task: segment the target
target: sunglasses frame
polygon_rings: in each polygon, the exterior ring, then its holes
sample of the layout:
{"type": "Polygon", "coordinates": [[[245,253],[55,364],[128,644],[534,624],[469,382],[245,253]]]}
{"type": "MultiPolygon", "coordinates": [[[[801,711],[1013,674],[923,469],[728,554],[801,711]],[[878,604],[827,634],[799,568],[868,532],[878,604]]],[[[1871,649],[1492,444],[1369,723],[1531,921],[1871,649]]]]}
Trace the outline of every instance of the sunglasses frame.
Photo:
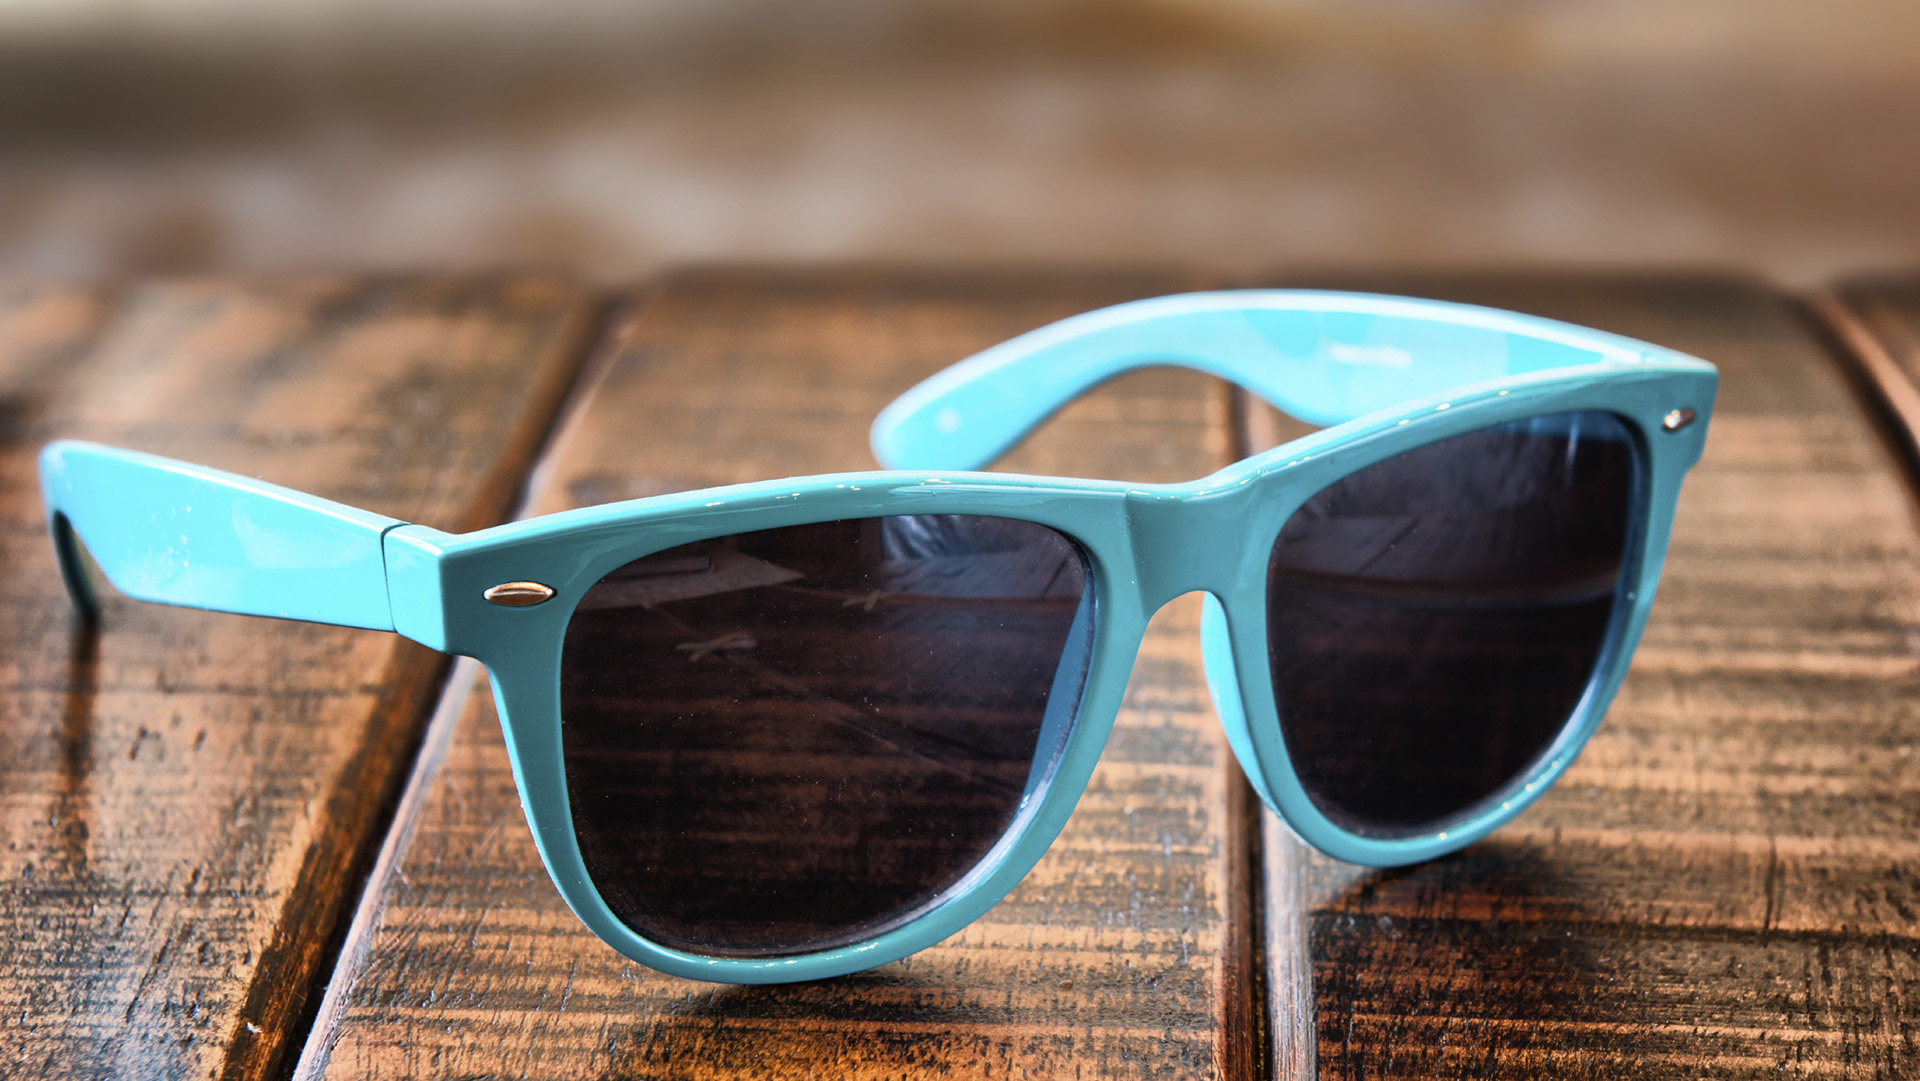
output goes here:
{"type": "Polygon", "coordinates": [[[88,443],[55,442],[42,453],[42,483],[64,576],[82,606],[94,606],[76,536],[111,582],[136,599],[397,631],[432,648],[477,659],[488,669],[516,784],[539,852],[564,900],[597,936],[631,959],[680,977],[740,984],[812,981],[905,958],[958,932],[1009,893],[1049,848],[1085,789],[1115,721],[1149,617],[1179,595],[1204,593],[1202,647],[1209,688],[1234,755],[1264,802],[1305,842],[1336,858],[1379,867],[1417,862],[1465,847],[1516,816],[1564,772],[1597,726],[1625,673],[1654,597],[1682,479],[1702,451],[1717,375],[1707,362],[1618,336],[1492,309],[1355,294],[1258,291],[1162,298],[1090,313],[1018,338],[942,373],[890,406],[875,425],[874,446],[883,462],[936,458],[982,465],[1076,393],[1126,368],[1173,363],[1236,379],[1306,419],[1339,423],[1187,483],[1142,484],[933,469],[833,474],[670,494],[553,514],[456,536],[207,468],[88,443]],[[1082,698],[1046,781],[979,866],[907,918],[864,941],[808,954],[768,958],[706,957],[663,946],[633,931],[614,914],[592,882],[575,838],[562,752],[560,686],[563,638],[577,603],[604,574],[655,551],[732,534],[839,520],[913,514],[986,515],[1043,524],[1071,537],[1086,556],[1096,618],[1082,698]],[[1637,440],[1640,475],[1614,615],[1585,693],[1556,741],[1509,787],[1431,834],[1388,840],[1336,826],[1312,804],[1290,764],[1273,699],[1265,633],[1268,559],[1283,524],[1306,499],[1345,476],[1418,446],[1508,422],[1578,410],[1619,415],[1637,440]],[[1391,336],[1402,318],[1507,337],[1509,367],[1528,341],[1587,352],[1589,361],[1485,378],[1372,410],[1380,396],[1435,374],[1369,370],[1311,400],[1277,382],[1256,346],[1217,341],[1182,350],[1177,324],[1224,326],[1253,312],[1307,313],[1325,328],[1357,315],[1391,336]],[[546,600],[512,608],[487,598],[497,586],[524,581],[552,590],[546,600]]]}

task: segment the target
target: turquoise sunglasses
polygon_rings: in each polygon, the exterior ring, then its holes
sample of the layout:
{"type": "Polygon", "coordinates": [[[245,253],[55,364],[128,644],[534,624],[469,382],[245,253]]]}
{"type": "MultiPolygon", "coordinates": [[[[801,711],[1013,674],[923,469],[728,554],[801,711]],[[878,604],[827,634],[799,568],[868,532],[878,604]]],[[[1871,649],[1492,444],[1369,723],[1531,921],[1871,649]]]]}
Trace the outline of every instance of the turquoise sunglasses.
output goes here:
{"type": "Polygon", "coordinates": [[[633,500],[452,535],[224,472],[83,442],[54,442],[41,454],[42,487],[64,576],[79,605],[94,611],[81,545],[118,590],[142,600],[383,630],[486,664],[529,826],[561,895],[593,932],[629,958],[679,976],[741,984],[818,979],[889,963],[952,935],[1006,895],[1046,851],[1078,799],[1106,742],[1149,617],[1175,596],[1204,593],[1203,652],[1210,689],[1233,752],[1263,801],[1305,841],[1339,859],[1383,867],[1428,859],[1466,846],[1517,815],[1566,769],[1599,722],[1626,669],[1652,601],[1683,476],[1701,453],[1718,374],[1708,362],[1608,333],[1487,308],[1385,296],[1309,291],[1233,291],[1156,298],[1076,316],[996,346],[930,378],[885,409],[871,432],[875,456],[894,470],[764,482],[633,500]],[[1234,381],[1321,430],[1186,484],[1138,484],[976,472],[1074,396],[1121,372],[1154,364],[1192,368],[1234,381]]]}

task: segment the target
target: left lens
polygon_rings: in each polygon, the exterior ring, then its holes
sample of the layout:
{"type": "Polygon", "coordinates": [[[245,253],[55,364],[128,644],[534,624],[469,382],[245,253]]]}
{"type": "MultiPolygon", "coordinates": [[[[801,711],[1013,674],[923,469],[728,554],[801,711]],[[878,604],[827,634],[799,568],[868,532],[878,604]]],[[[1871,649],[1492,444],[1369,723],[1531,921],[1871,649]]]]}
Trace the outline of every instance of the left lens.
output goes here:
{"type": "Polygon", "coordinates": [[[738,534],[658,552],[612,571],[586,593],[568,626],[563,650],[561,730],[573,823],[588,873],[610,908],[635,931],[663,945],[709,956],[763,957],[812,952],[869,939],[923,911],[980,864],[1040,794],[1071,723],[1090,656],[1093,600],[1081,551],[1066,536],[1039,524],[981,516],[917,515],[830,522],[738,534]]]}
{"type": "Polygon", "coordinates": [[[1313,496],[1289,518],[1271,553],[1268,575],[1268,642],[1277,712],[1294,773],[1316,807],[1335,824],[1361,835],[1390,838],[1428,834],[1471,812],[1517,782],[1563,731],[1592,679],[1616,609],[1637,491],[1637,445],[1625,422],[1609,413],[1577,412],[1544,416],[1443,439],[1391,457],[1341,479],[1313,496]]]}

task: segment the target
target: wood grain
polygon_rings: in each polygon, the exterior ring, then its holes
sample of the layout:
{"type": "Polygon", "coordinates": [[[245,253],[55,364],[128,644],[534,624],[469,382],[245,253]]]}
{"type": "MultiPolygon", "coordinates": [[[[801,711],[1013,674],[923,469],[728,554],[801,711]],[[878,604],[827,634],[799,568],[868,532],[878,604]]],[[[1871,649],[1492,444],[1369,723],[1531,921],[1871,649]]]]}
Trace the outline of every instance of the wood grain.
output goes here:
{"type": "Polygon", "coordinates": [[[0,553],[13,575],[3,649],[10,692],[0,706],[0,815],[7,843],[0,925],[0,1072],[12,1078],[261,1077],[281,1073],[326,970],[331,950],[439,682],[443,659],[391,635],[108,601],[97,635],[82,629],[61,590],[40,509],[34,461],[40,443],[57,435],[98,439],[236,470],[440,528],[472,529],[507,513],[594,327],[596,308],[575,288],[543,278],[366,280],[311,278],[264,284],[211,280],[145,284],[116,293],[31,286],[0,288],[0,553]]]}
{"type": "Polygon", "coordinates": [[[1686,484],[1660,597],[1624,689],[1585,754],[1554,790],[1512,825],[1456,856],[1397,871],[1369,872],[1312,856],[1302,874],[1317,996],[1321,1076],[1488,1078],[1910,1077],[1920,1072],[1920,1010],[1912,990],[1920,984],[1920,703],[1915,631],[1920,625],[1920,529],[1905,478],[1818,342],[1790,303],[1749,282],[1705,277],[1431,276],[1308,281],[1483,303],[1572,320],[1670,345],[1716,362],[1724,375],[1705,457],[1686,484]]]}
{"type": "MultiPolygon", "coordinates": [[[[417,777],[418,821],[365,910],[366,941],[351,945],[302,1071],[350,1079],[433,1075],[538,1077],[1248,1077],[1255,1058],[1249,918],[1230,898],[1247,895],[1251,819],[1201,685],[1192,597],[1155,620],[1106,757],[1062,838],[1016,893],[959,936],[900,963],[842,979],[786,987],[736,988],[671,979],[624,960],[591,937],[558,901],[526,833],[488,696],[476,692],[450,736],[443,767],[417,777]]],[[[622,330],[601,381],[543,469],[533,507],[544,510],[738,480],[872,465],[864,439],[871,416],[895,394],[956,358],[1057,317],[1120,300],[1192,286],[1169,276],[728,272],[683,277],[669,285],[622,330]]],[[[1006,460],[1012,469],[1156,479],[1195,476],[1213,469],[1230,454],[1225,391],[1187,374],[1144,373],[1115,383],[1068,409],[1006,460]]]]}

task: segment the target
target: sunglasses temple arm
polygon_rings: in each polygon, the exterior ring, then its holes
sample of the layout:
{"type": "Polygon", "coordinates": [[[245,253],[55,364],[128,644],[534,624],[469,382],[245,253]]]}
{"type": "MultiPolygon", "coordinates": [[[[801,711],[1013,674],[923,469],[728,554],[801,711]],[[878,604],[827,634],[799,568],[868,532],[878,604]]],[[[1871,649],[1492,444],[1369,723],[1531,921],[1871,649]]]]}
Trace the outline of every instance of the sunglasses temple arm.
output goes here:
{"type": "Polygon", "coordinates": [[[143,453],[76,441],[49,444],[39,456],[42,493],[63,578],[77,606],[89,617],[97,613],[97,600],[85,569],[84,552],[120,592],[144,601],[373,629],[393,630],[383,552],[383,536],[401,521],[253,479],[143,453]]]}
{"type": "Polygon", "coordinates": [[[1270,290],[1186,294],[1134,302],[1071,317],[982,351],[914,387],[882,411],[871,430],[875,458],[892,469],[974,469],[984,467],[1074,397],[1119,374],[1152,365],[1196,369],[1238,384],[1295,417],[1319,425],[1336,424],[1401,402],[1483,379],[1529,371],[1614,360],[1639,360],[1662,351],[1642,343],[1561,322],[1467,305],[1365,294],[1270,290]]]}

